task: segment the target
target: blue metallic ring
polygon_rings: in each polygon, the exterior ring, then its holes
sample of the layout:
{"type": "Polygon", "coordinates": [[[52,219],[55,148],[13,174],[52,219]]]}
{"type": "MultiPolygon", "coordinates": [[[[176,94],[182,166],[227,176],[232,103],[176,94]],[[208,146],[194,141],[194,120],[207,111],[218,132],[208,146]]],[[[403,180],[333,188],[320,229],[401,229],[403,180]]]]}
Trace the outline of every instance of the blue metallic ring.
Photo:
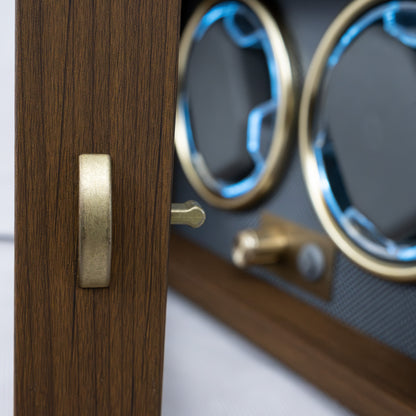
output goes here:
{"type": "Polygon", "coordinates": [[[399,16],[408,13],[416,20],[416,1],[402,1],[356,0],[344,9],[330,27],[322,40],[314,57],[306,80],[301,102],[299,125],[300,147],[303,171],[311,199],[323,226],[340,249],[353,261],[369,271],[388,279],[404,281],[416,280],[416,242],[394,241],[384,236],[377,228],[374,223],[350,203],[346,190],[335,190],[332,186],[333,175],[337,175],[338,184],[343,181],[336,169],[328,172],[326,161],[330,159],[332,166],[338,162],[325,126],[318,126],[315,120],[321,91],[325,82],[325,76],[335,67],[346,50],[357,37],[372,24],[380,23],[385,32],[410,48],[416,48],[416,33],[399,22],[399,16]]]}
{"type": "Polygon", "coordinates": [[[276,23],[268,11],[257,0],[224,1],[209,1],[200,5],[188,23],[181,40],[179,62],[179,92],[177,108],[175,140],[177,152],[186,176],[197,192],[208,202],[215,206],[227,209],[235,209],[251,204],[271,188],[279,177],[287,154],[290,134],[294,111],[294,97],[292,67],[284,41],[276,23]],[[266,58],[270,83],[270,99],[252,109],[248,117],[247,124],[246,149],[255,166],[248,176],[237,182],[228,182],[214,177],[209,171],[204,160],[195,143],[187,97],[184,90],[186,67],[192,45],[202,39],[211,26],[221,20],[228,35],[239,48],[254,48],[263,50],[266,58]],[[277,114],[269,155],[265,159],[260,151],[262,125],[264,118],[271,114],[277,114]],[[253,32],[243,33],[236,24],[236,16],[242,16],[248,21],[253,23],[253,32]]]}

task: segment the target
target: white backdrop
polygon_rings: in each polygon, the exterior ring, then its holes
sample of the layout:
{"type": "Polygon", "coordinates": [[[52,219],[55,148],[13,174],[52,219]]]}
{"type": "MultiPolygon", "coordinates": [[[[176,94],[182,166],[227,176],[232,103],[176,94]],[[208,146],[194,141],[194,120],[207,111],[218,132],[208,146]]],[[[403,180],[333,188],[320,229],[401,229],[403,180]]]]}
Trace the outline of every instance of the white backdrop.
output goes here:
{"type": "Polygon", "coordinates": [[[14,0],[0,0],[0,7],[0,130],[1,134],[0,169],[0,192],[1,196],[0,209],[0,405],[0,415],[9,416],[13,415],[13,283],[13,273],[14,257],[13,253],[14,195],[14,32],[15,28],[14,21],[14,0]]]}
{"type": "MultiPolygon", "coordinates": [[[[346,416],[350,413],[274,360],[176,294],[171,292],[168,297],[163,404],[163,416],[337,416],[346,416]]],[[[13,239],[14,139],[14,0],[0,0],[0,128],[2,133],[0,159],[0,189],[2,197],[0,207],[0,394],[1,416],[12,416],[13,368],[13,239]]]]}
{"type": "Polygon", "coordinates": [[[262,351],[243,339],[231,330],[218,322],[172,291],[169,295],[168,304],[164,377],[163,416],[345,416],[353,415],[262,351]]]}
{"type": "Polygon", "coordinates": [[[13,225],[14,199],[13,195],[14,183],[14,74],[14,32],[15,28],[14,21],[14,0],[0,0],[0,124],[1,140],[0,163],[0,188],[2,195],[0,206],[0,238],[5,234],[11,236],[13,233],[13,225]]]}

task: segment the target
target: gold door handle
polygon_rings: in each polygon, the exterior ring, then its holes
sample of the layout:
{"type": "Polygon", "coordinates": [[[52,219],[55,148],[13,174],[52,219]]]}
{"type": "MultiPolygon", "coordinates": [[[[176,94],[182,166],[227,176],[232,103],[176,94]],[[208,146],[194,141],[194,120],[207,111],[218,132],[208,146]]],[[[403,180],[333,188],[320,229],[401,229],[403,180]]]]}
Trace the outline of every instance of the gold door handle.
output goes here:
{"type": "Polygon", "coordinates": [[[171,207],[171,225],[186,225],[190,226],[194,228],[199,228],[205,222],[206,216],[205,212],[202,208],[197,202],[193,201],[188,201],[184,203],[173,203],[171,207]]]}
{"type": "Polygon", "coordinates": [[[108,287],[110,283],[111,257],[112,231],[111,170],[111,159],[109,155],[103,154],[84,154],[79,156],[79,285],[83,288],[95,288],[108,287]]]}

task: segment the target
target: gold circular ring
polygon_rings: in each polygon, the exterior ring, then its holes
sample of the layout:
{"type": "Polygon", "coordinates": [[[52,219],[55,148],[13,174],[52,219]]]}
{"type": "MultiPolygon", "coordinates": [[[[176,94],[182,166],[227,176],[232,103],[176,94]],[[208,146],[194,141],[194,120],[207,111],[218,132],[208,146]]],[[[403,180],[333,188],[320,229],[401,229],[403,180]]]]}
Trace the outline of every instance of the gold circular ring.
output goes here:
{"type": "Polygon", "coordinates": [[[416,280],[416,266],[414,262],[402,263],[378,258],[357,245],[346,233],[334,217],[328,205],[321,188],[318,164],[313,148],[314,139],[313,132],[313,120],[322,80],[325,74],[327,62],[333,51],[343,35],[353,23],[365,13],[375,6],[389,3],[389,1],[371,0],[356,0],[346,7],[333,22],[322,39],[314,56],[307,75],[301,99],[299,119],[299,143],[303,174],[315,210],[325,230],[343,253],[355,263],[368,271],[386,279],[403,282],[416,280]]]}
{"type": "Polygon", "coordinates": [[[284,166],[289,152],[290,139],[295,111],[295,101],[293,69],[287,48],[279,27],[269,11],[256,0],[238,0],[238,2],[248,7],[257,17],[266,31],[271,47],[274,59],[278,68],[279,95],[278,112],[274,128],[271,146],[261,175],[255,186],[247,192],[232,198],[226,198],[210,186],[201,176],[193,163],[186,124],[185,114],[180,104],[183,98],[183,94],[187,65],[193,43],[194,35],[199,23],[205,14],[214,6],[222,2],[218,0],[208,0],[199,5],[187,24],[181,39],[179,53],[179,74],[178,95],[176,117],[175,142],[176,150],[184,172],[188,180],[198,194],[211,205],[225,209],[235,209],[245,207],[252,204],[266,194],[277,182],[282,175],[284,166]]]}

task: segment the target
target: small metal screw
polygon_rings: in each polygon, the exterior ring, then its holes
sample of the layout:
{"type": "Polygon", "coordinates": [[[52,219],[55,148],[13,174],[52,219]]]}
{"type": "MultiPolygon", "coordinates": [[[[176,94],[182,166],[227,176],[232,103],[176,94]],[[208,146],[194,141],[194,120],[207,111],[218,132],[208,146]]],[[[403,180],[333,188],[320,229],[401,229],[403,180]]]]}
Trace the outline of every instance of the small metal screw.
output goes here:
{"type": "Polygon", "coordinates": [[[314,282],[320,279],[323,275],[326,267],[326,263],[325,256],[320,246],[316,244],[306,244],[301,247],[297,255],[297,266],[298,270],[307,281],[314,282]]]}

